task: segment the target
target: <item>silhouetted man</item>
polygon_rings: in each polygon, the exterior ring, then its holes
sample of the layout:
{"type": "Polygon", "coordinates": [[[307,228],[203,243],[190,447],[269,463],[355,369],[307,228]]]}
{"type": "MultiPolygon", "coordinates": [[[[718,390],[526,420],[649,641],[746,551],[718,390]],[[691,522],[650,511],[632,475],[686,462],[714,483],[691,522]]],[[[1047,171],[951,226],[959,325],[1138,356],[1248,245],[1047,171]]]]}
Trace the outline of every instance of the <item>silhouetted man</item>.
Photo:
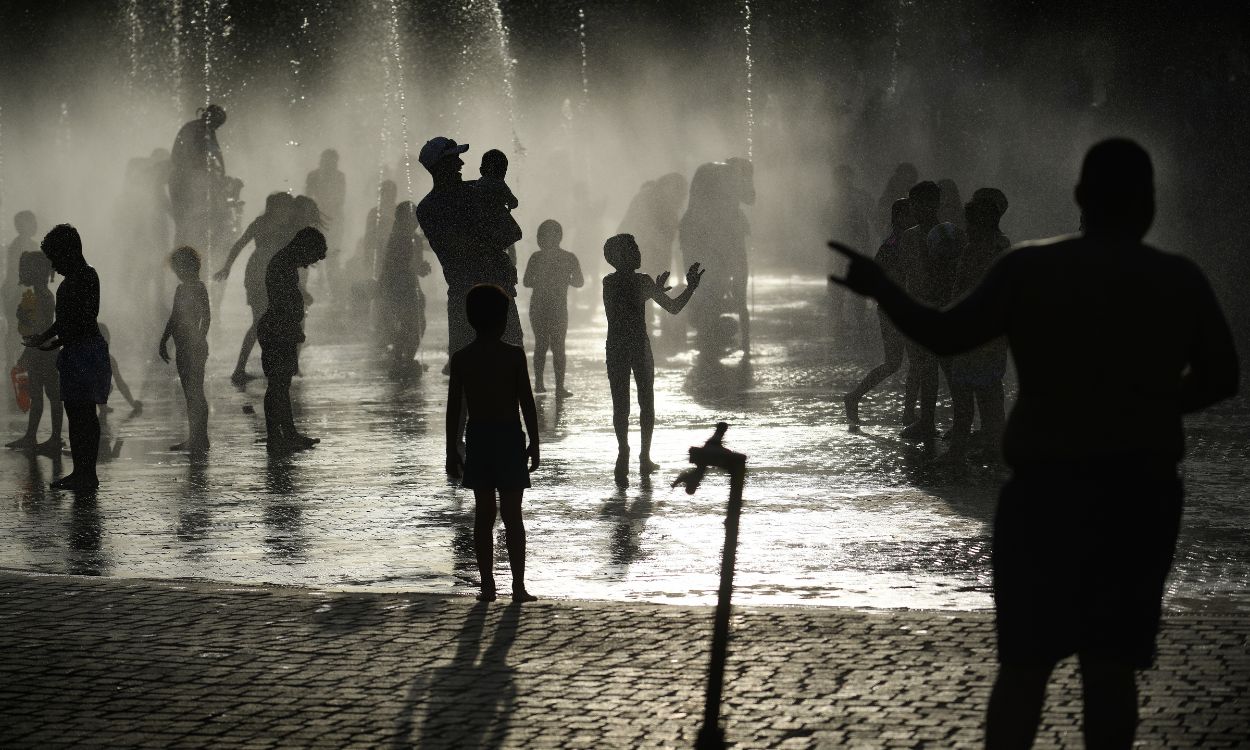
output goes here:
{"type": "Polygon", "coordinates": [[[192,246],[202,253],[211,253],[210,243],[223,244],[229,240],[223,235],[228,217],[226,176],[223,157],[215,132],[226,122],[226,112],[215,103],[197,111],[197,118],[184,124],[179,130],[170,153],[170,168],[168,185],[171,211],[175,222],[175,244],[192,246]],[[221,237],[214,237],[215,230],[220,230],[221,237]]]}
{"type": "Polygon", "coordinates": [[[839,243],[829,243],[851,259],[846,278],[833,280],[875,298],[904,333],[940,354],[954,354],[1006,335],[1019,372],[1020,394],[1007,426],[1003,448],[1014,475],[1003,489],[994,523],[992,554],[1000,667],[987,716],[987,748],[1030,748],[1038,726],[1049,674],[1060,659],[1077,654],[1084,688],[1084,733],[1087,747],[1130,748],[1137,722],[1135,669],[1152,665],[1165,577],[1171,565],[1181,515],[1182,486],[1176,470],[1184,445],[1181,417],[1236,394],[1239,370],[1231,334],[1205,276],[1192,262],[1141,243],[1154,215],[1153,171],[1148,154],[1131,140],[1113,139],[1096,144],[1086,156],[1075,194],[1083,213],[1083,234],[1025,244],[1000,257],[973,292],[945,312],[923,306],[889,280],[875,263],[839,243]]]}
{"type": "MultiPolygon", "coordinates": [[[[942,306],[949,302],[950,289],[945,277],[937,273],[940,269],[926,259],[930,256],[926,239],[939,222],[940,189],[933,181],[921,181],[908,190],[908,201],[916,224],[902,233],[899,242],[903,259],[907,266],[908,291],[918,300],[929,305],[942,306]]],[[[933,353],[913,340],[907,344],[908,369],[905,392],[905,421],[910,422],[901,433],[902,438],[913,440],[928,440],[936,435],[935,418],[939,362],[933,353]],[[919,418],[913,421],[909,419],[919,393],[919,418]]]]}
{"type": "Polygon", "coordinates": [[[519,347],[522,343],[522,333],[515,301],[516,270],[504,253],[493,250],[497,245],[487,234],[489,228],[483,218],[480,192],[462,180],[461,171],[464,163],[460,156],[470,147],[444,137],[436,137],[425,143],[419,155],[419,161],[433,176],[433,187],[416,208],[418,221],[429,244],[442,266],[448,289],[449,356],[473,341],[474,332],[466,316],[465,300],[469,290],[477,284],[495,284],[509,294],[506,328],[501,340],[519,347]]]}

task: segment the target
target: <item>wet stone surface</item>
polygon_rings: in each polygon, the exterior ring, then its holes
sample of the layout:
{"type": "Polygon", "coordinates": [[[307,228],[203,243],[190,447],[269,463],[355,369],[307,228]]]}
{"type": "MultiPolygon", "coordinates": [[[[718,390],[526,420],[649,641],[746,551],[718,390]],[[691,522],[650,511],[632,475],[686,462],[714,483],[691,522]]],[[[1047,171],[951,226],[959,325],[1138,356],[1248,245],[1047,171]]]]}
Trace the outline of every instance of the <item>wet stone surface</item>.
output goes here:
{"type": "MultiPolygon", "coordinates": [[[[701,722],[712,609],[647,603],[542,601],[521,606],[428,594],[327,593],[298,589],[0,573],[0,747],[437,748],[691,748],[701,722]]],[[[984,710],[994,672],[992,617],[982,612],[865,612],[829,607],[742,607],[735,611],[722,714],[727,737],[738,748],[976,748],[982,746],[984,710]]],[[[1141,674],[1140,748],[1243,748],[1250,715],[1250,620],[1241,615],[1172,615],[1163,623],[1157,668],[1141,674]]],[[[1052,677],[1037,748],[1080,747],[1080,685],[1071,659],[1052,677]]]]}
{"type": "MultiPolygon", "coordinates": [[[[712,475],[693,498],[667,485],[685,463],[686,448],[702,442],[719,419],[732,425],[726,441],[750,461],[735,594],[741,603],[961,610],[989,608],[988,526],[1003,471],[989,466],[951,467],[931,464],[933,454],[898,441],[901,376],[862,403],[863,435],[846,432],[840,397],[880,355],[875,335],[834,334],[823,283],[797,279],[759,279],[755,293],[755,355],[750,365],[693,366],[689,356],[657,357],[655,457],[664,467],[649,484],[617,491],[611,477],[615,448],[603,358],[603,320],[575,323],[569,337],[570,399],[540,396],[544,461],[525,500],[531,589],[546,597],[707,604],[715,597],[727,479],[712,475]]],[[[116,456],[101,466],[102,488],[93,500],[50,491],[45,484],[70,464],[1,451],[0,568],[59,573],[436,593],[468,593],[477,581],[471,546],[472,494],[449,483],[443,474],[445,324],[439,292],[430,290],[431,329],[421,355],[429,371],[402,378],[390,374],[374,346],[353,339],[340,316],[314,306],[295,395],[300,426],[323,441],[316,449],[288,457],[269,457],[261,443],[263,379],[238,392],[227,381],[245,321],[232,309],[214,333],[209,386],[213,447],[203,462],[166,449],[186,435],[182,399],[173,367],[145,360],[153,349],[113,331],[122,369],[145,409],[133,416],[115,391],[107,427],[116,456]]],[[[1167,604],[1172,612],[1250,610],[1250,479],[1250,410],[1243,398],[1188,420],[1187,510],[1167,604]]],[[[25,421],[7,398],[0,422],[16,437],[25,421]]],[[[500,553],[500,585],[507,587],[506,557],[500,553]]],[[[590,289],[575,298],[586,304],[598,294],[590,289]]]]}

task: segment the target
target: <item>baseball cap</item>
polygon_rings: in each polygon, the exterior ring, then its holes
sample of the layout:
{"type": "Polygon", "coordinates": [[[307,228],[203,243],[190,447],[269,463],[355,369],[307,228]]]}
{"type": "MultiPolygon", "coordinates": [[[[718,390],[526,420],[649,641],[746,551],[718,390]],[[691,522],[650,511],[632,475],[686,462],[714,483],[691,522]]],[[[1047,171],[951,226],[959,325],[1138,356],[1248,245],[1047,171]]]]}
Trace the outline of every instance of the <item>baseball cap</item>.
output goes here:
{"type": "Polygon", "coordinates": [[[428,171],[432,171],[435,165],[445,157],[451,155],[465,153],[469,148],[469,144],[457,144],[454,140],[439,136],[426,141],[419,154],[418,160],[428,171]]]}

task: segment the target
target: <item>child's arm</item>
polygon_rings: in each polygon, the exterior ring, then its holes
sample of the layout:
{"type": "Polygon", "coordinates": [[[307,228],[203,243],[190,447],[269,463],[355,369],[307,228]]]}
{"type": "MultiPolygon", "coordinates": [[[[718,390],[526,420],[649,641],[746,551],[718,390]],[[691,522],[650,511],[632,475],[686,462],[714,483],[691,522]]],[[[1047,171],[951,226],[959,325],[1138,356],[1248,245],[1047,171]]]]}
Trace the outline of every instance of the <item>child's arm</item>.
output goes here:
{"type": "Polygon", "coordinates": [[[540,456],[539,443],[539,435],[535,401],[530,382],[528,370],[528,364],[523,350],[518,348],[516,355],[517,388],[520,405],[529,441],[526,452],[530,460],[529,471],[534,471],[538,468],[540,456]]]}
{"type": "Polygon", "coordinates": [[[457,359],[454,354],[450,364],[450,373],[446,414],[446,459],[445,468],[448,476],[457,479],[461,477],[462,471],[462,461],[458,450],[460,413],[463,396],[463,385],[457,359]]]}
{"type": "Polygon", "coordinates": [[[534,260],[538,252],[531,255],[527,263],[523,280],[523,287],[532,288],[535,286],[537,273],[534,260]]]}
{"type": "Polygon", "coordinates": [[[580,263],[576,255],[572,255],[572,268],[570,276],[570,286],[577,288],[579,288],[583,286],[585,282],[580,263]]]}
{"type": "Polygon", "coordinates": [[[131,392],[120,371],[120,368],[115,357],[110,354],[109,359],[113,377],[119,391],[128,404],[134,409],[138,409],[142,408],[142,404],[134,399],[131,392]]]}
{"type": "Polygon", "coordinates": [[[167,343],[172,336],[175,324],[175,319],[177,308],[176,303],[169,317],[158,346],[158,353],[161,359],[166,363],[170,363],[170,358],[167,348],[167,343]]]}
{"type": "Polygon", "coordinates": [[[666,293],[664,284],[667,280],[668,272],[664,272],[653,282],[644,288],[644,293],[666,311],[672,314],[676,314],[684,308],[698,286],[705,269],[701,269],[699,263],[695,263],[687,270],[686,279],[687,286],[683,292],[675,298],[670,298],[666,293]]]}
{"type": "Polygon", "coordinates": [[[199,317],[199,329],[202,335],[206,338],[211,324],[211,306],[209,297],[206,286],[201,284],[197,288],[197,309],[199,317]]]}
{"type": "Polygon", "coordinates": [[[518,208],[519,204],[518,200],[512,192],[510,188],[506,183],[501,181],[502,189],[502,193],[506,204],[510,210],[514,210],[518,208]]]}
{"type": "Polygon", "coordinates": [[[222,268],[212,278],[217,281],[224,281],[228,278],[232,265],[245,246],[254,239],[257,231],[256,226],[257,222],[254,220],[246,229],[243,234],[231,248],[225,261],[222,268]]]}

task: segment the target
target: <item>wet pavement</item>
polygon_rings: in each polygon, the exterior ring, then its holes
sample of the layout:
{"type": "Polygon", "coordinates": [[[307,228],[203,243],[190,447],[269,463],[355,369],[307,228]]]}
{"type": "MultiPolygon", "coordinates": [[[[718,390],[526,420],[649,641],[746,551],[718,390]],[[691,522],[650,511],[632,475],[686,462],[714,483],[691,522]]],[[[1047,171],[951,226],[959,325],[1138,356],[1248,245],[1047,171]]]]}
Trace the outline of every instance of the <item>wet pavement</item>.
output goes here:
{"type": "MultiPolygon", "coordinates": [[[[877,341],[833,332],[824,284],[810,279],[757,279],[753,362],[695,367],[688,356],[657,359],[655,457],[664,467],[650,484],[617,491],[611,477],[615,448],[603,363],[603,320],[575,324],[569,335],[570,399],[540,396],[544,461],[524,502],[529,538],[529,587],[544,597],[707,604],[715,597],[727,480],[712,476],[693,498],[669,486],[691,445],[702,443],[719,419],[732,424],[726,442],[749,457],[736,600],[757,605],[797,604],[979,611],[989,607],[988,525],[1003,470],[990,466],[951,467],[932,463],[933,454],[897,441],[900,382],[892,381],[863,405],[864,434],[846,432],[840,398],[879,354],[877,341]]],[[[445,395],[443,297],[430,290],[431,329],[421,355],[430,368],[419,376],[392,377],[373,346],[353,339],[341,317],[313,307],[301,378],[293,389],[303,428],[323,440],[315,450],[283,458],[267,456],[261,437],[263,379],[238,392],[227,383],[244,318],[232,313],[215,333],[209,369],[212,449],[202,462],[165,449],[185,436],[182,402],[173,366],[143,362],[138,346],[114,329],[115,350],[144,410],[132,416],[115,392],[107,428],[116,454],[101,468],[102,490],[88,501],[45,489],[58,470],[51,460],[0,450],[0,483],[8,499],[0,503],[0,568],[56,573],[433,593],[466,593],[477,581],[471,546],[472,494],[447,482],[442,468],[445,395]]],[[[1243,398],[1188,420],[1187,510],[1167,604],[1172,612],[1250,611],[1250,409],[1243,398]]],[[[16,437],[25,420],[8,405],[0,421],[16,437]]],[[[506,559],[500,554],[501,586],[507,586],[506,559]]]]}
{"type": "MultiPolygon", "coordinates": [[[[711,608],[628,602],[542,601],[521,606],[430,594],[329,593],[300,589],[126,579],[0,574],[0,747],[11,748],[542,748],[691,748],[701,723],[711,608]]],[[[722,714],[727,737],[735,748],[979,748],[994,665],[992,615],[981,612],[869,612],[831,607],[739,607],[734,614],[722,714]]],[[[1141,674],[1138,749],[1244,748],[1250,716],[1250,618],[1205,613],[1167,617],[1162,628],[1157,667],[1141,674]]],[[[1037,750],[1080,747],[1080,682],[1069,659],[1051,677],[1037,750]]]]}

